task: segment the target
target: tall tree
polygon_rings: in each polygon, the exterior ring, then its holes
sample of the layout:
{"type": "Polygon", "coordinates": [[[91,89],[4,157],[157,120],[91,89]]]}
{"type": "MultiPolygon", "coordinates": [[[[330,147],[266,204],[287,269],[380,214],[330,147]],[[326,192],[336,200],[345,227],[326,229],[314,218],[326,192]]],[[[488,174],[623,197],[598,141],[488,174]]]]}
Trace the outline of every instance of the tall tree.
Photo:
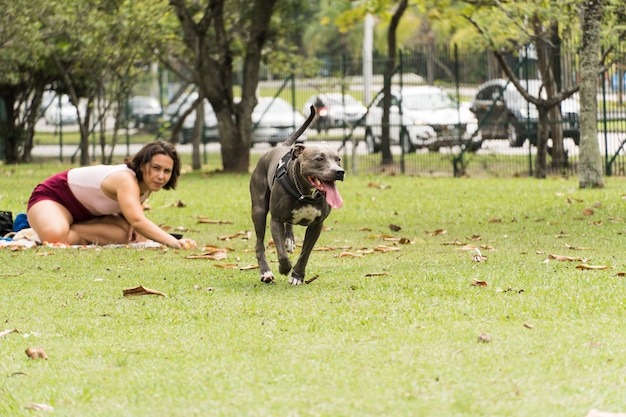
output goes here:
{"type": "MultiPolygon", "coordinates": [[[[256,91],[259,84],[261,65],[269,52],[266,47],[271,44],[284,51],[291,49],[284,39],[296,39],[297,21],[297,11],[303,3],[299,1],[257,0],[252,1],[242,0],[233,1],[217,0],[208,0],[204,2],[181,0],[169,0],[179,20],[184,44],[191,59],[192,80],[198,87],[200,99],[206,97],[217,115],[223,166],[225,172],[248,172],[252,129],[252,112],[257,103],[256,91]],[[241,69],[241,97],[236,101],[233,92],[235,73],[241,69]]],[[[170,50],[169,54],[181,54],[170,50]]]]}
{"type": "Polygon", "coordinates": [[[582,44],[580,50],[580,93],[581,101],[580,124],[581,135],[580,148],[579,181],[580,188],[604,188],[602,161],[598,142],[597,119],[597,85],[599,68],[601,24],[602,20],[602,0],[585,0],[581,6],[582,22],[582,44]]]}

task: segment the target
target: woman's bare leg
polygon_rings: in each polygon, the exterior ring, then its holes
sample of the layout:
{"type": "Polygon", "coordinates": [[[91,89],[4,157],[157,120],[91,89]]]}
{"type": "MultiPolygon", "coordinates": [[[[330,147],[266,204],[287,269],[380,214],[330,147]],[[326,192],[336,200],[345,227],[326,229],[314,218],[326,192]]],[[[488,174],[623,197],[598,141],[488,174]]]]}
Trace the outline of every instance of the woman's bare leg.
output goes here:
{"type": "Polygon", "coordinates": [[[125,244],[129,242],[130,238],[130,226],[123,217],[114,215],[100,217],[84,222],[71,224],[70,233],[74,233],[80,236],[82,240],[90,244],[125,244]]]}
{"type": "Polygon", "coordinates": [[[49,200],[42,200],[31,207],[27,214],[29,223],[37,234],[41,242],[54,243],[62,243],[71,245],[129,243],[130,227],[124,218],[115,215],[99,217],[85,222],[73,223],[73,218],[67,209],[59,203],[49,200]]]}
{"type": "Polygon", "coordinates": [[[49,200],[42,200],[35,204],[28,210],[27,215],[29,224],[37,234],[41,242],[75,244],[81,244],[80,236],[70,232],[72,217],[68,210],[59,203],[49,200]]]}

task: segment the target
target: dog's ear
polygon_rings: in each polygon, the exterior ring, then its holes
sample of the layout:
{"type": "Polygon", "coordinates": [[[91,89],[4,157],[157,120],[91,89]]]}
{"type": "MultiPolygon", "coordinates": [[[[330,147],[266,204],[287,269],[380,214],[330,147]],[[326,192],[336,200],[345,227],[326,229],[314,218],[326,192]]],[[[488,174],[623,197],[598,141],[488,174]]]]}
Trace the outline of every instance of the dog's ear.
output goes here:
{"type": "Polygon", "coordinates": [[[293,147],[292,155],[292,159],[295,159],[304,151],[305,147],[303,144],[295,144],[293,147]]]}

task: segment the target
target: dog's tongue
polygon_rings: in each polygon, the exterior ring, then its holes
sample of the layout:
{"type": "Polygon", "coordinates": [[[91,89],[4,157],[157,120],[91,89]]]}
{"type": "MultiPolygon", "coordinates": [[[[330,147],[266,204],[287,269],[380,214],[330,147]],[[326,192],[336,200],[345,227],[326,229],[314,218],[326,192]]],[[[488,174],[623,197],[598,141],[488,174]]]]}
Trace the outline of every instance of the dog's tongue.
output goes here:
{"type": "Polygon", "coordinates": [[[324,191],[327,201],[330,206],[335,209],[339,209],[343,204],[343,200],[338,191],[334,182],[327,182],[323,181],[322,183],[324,186],[322,191],[324,191]]]}

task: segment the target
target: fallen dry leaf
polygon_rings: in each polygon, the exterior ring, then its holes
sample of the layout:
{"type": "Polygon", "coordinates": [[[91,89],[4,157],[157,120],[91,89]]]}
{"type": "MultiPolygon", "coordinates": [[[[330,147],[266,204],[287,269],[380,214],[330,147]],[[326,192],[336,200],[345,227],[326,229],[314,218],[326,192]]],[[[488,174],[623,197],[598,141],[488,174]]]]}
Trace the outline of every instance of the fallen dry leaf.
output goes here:
{"type": "Polygon", "coordinates": [[[259,266],[257,265],[246,265],[248,266],[239,267],[239,270],[248,270],[259,269],[259,266]]]}
{"type": "Polygon", "coordinates": [[[465,244],[466,243],[457,240],[450,242],[443,242],[442,245],[447,245],[464,246],[465,244]]]}
{"type": "Polygon", "coordinates": [[[213,266],[219,267],[217,268],[232,269],[238,269],[238,266],[235,264],[227,263],[225,264],[216,264],[213,266]]]}
{"type": "Polygon", "coordinates": [[[472,236],[468,238],[468,237],[465,238],[471,241],[479,241],[481,240],[481,236],[479,235],[472,235],[472,236]]]}
{"type": "Polygon", "coordinates": [[[592,215],[594,214],[594,210],[591,208],[585,208],[582,212],[583,215],[588,216],[592,215]]]}
{"type": "Polygon", "coordinates": [[[161,296],[164,297],[168,297],[165,293],[155,290],[150,289],[143,286],[139,286],[137,287],[125,289],[123,290],[123,294],[125,297],[132,296],[155,295],[161,296]]]}
{"type": "Polygon", "coordinates": [[[526,322],[523,325],[524,327],[529,329],[533,329],[534,326],[533,325],[526,322]]]}
{"type": "Polygon", "coordinates": [[[376,247],[375,246],[374,250],[383,253],[394,251],[399,251],[400,249],[400,248],[392,246],[380,245],[376,247]]]}
{"type": "Polygon", "coordinates": [[[351,252],[343,251],[345,252],[341,252],[338,256],[340,258],[350,257],[351,258],[360,258],[364,255],[351,252]]]}
{"type": "Polygon", "coordinates": [[[394,224],[390,224],[389,227],[389,229],[395,232],[400,231],[402,229],[401,226],[396,225],[394,224]]]}
{"type": "Polygon", "coordinates": [[[364,275],[367,277],[382,276],[386,276],[391,275],[387,272],[374,272],[372,273],[368,273],[364,275]]]}
{"type": "Polygon", "coordinates": [[[198,220],[198,223],[215,224],[221,225],[224,224],[233,224],[231,221],[215,220],[210,219],[202,217],[201,216],[198,220]]]}
{"type": "Polygon", "coordinates": [[[547,258],[551,260],[564,261],[572,261],[585,262],[586,260],[582,258],[578,257],[567,256],[555,254],[549,254],[547,258]]]}
{"type": "Polygon", "coordinates": [[[2,338],[9,334],[14,333],[18,333],[20,332],[16,329],[8,329],[1,332],[0,333],[0,338],[2,338]]]}
{"type": "Polygon", "coordinates": [[[591,248],[585,247],[575,247],[570,245],[566,243],[565,242],[564,247],[565,247],[571,250],[591,250],[591,248]]]}
{"type": "Polygon", "coordinates": [[[45,352],[42,348],[28,348],[24,351],[28,357],[32,359],[43,359],[47,360],[49,358],[48,357],[45,352]]]}
{"type": "Polygon", "coordinates": [[[249,231],[240,231],[231,235],[221,236],[217,238],[220,240],[229,240],[236,237],[241,236],[242,236],[247,239],[251,238],[249,237],[251,236],[249,231]]]}
{"type": "Polygon", "coordinates": [[[432,232],[426,231],[425,232],[426,234],[430,236],[433,236],[445,234],[448,232],[444,229],[438,229],[432,232]]]}
{"type": "Polygon", "coordinates": [[[373,229],[366,227],[360,227],[356,230],[361,231],[370,231],[373,229]]]}
{"type": "Polygon", "coordinates": [[[207,253],[190,255],[185,257],[187,259],[202,259],[219,260],[223,260],[228,258],[227,252],[222,250],[219,250],[210,252],[207,253]]]}
{"type": "Polygon", "coordinates": [[[485,281],[480,280],[476,279],[473,279],[471,286],[487,287],[488,285],[489,284],[485,281]]]}
{"type": "Polygon", "coordinates": [[[502,219],[500,218],[491,218],[489,221],[489,223],[502,223],[502,219]]]}
{"type": "Polygon", "coordinates": [[[478,341],[483,343],[487,343],[491,342],[492,339],[490,335],[486,333],[485,333],[478,335],[478,341]]]}
{"type": "Polygon", "coordinates": [[[176,201],[170,205],[173,207],[183,207],[187,206],[180,200],[178,200],[176,201]]]}
{"type": "Polygon", "coordinates": [[[313,282],[314,281],[319,278],[319,275],[316,275],[312,277],[311,278],[304,281],[305,284],[309,284],[313,282]]]}
{"type": "Polygon", "coordinates": [[[33,404],[26,405],[25,408],[30,410],[39,411],[50,412],[54,412],[54,407],[50,405],[46,404],[38,403],[31,403],[33,404]]]}
{"type": "Polygon", "coordinates": [[[585,264],[581,264],[576,266],[576,269],[585,270],[603,270],[615,268],[612,266],[592,265],[585,264]]]}
{"type": "Polygon", "coordinates": [[[411,244],[411,243],[410,239],[406,238],[402,237],[404,238],[400,238],[399,243],[402,244],[411,244]]]}
{"type": "Polygon", "coordinates": [[[569,235],[563,232],[558,233],[560,234],[555,235],[555,238],[559,239],[562,238],[569,237],[569,235]]]}
{"type": "Polygon", "coordinates": [[[626,272],[618,272],[615,276],[619,277],[623,277],[626,276],[626,272]]]}

